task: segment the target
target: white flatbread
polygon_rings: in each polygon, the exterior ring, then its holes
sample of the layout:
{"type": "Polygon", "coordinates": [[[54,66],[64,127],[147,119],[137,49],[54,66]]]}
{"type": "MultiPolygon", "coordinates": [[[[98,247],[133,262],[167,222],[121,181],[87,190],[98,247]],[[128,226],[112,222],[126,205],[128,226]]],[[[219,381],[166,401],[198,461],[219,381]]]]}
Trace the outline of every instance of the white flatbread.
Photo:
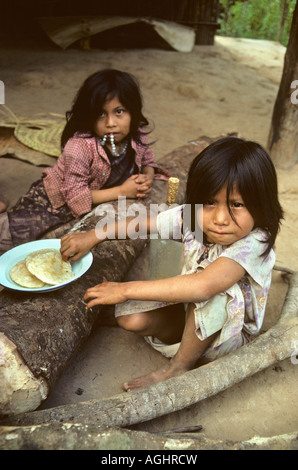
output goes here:
{"type": "Polygon", "coordinates": [[[71,280],[74,276],[72,271],[71,264],[72,263],[63,261],[59,250],[51,249],[44,249],[32,253],[26,257],[26,264],[27,268],[31,273],[44,282],[51,285],[57,285],[62,284],[71,280]]]}
{"type": "Polygon", "coordinates": [[[35,276],[27,269],[26,265],[25,260],[22,260],[17,263],[11,268],[10,272],[10,276],[13,281],[17,284],[23,287],[30,288],[40,288],[44,286],[45,284],[44,282],[35,276]]]}
{"type": "Polygon", "coordinates": [[[30,260],[37,255],[38,255],[49,252],[56,252],[57,250],[53,248],[46,248],[48,249],[44,249],[33,252],[26,256],[25,260],[26,264],[27,265],[30,260]]]}

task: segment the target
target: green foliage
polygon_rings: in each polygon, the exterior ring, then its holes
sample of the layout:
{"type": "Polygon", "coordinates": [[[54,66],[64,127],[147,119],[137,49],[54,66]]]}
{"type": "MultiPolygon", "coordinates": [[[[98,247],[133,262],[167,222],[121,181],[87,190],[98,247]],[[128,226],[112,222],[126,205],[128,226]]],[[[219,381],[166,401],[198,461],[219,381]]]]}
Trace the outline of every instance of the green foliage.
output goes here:
{"type": "Polygon", "coordinates": [[[221,28],[217,34],[225,36],[261,39],[265,39],[274,41],[278,41],[287,46],[294,8],[297,0],[220,0],[220,8],[219,21],[221,28]]]}

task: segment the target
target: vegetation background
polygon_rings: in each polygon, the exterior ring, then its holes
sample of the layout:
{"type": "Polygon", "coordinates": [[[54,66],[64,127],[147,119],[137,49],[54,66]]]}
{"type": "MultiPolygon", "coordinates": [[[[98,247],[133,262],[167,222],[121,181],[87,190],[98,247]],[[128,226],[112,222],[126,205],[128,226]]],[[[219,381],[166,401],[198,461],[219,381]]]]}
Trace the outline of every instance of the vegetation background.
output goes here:
{"type": "Polygon", "coordinates": [[[218,21],[221,26],[217,34],[224,36],[271,40],[280,42],[282,45],[287,46],[288,42],[294,8],[297,0],[220,0],[219,15],[218,21]]]}

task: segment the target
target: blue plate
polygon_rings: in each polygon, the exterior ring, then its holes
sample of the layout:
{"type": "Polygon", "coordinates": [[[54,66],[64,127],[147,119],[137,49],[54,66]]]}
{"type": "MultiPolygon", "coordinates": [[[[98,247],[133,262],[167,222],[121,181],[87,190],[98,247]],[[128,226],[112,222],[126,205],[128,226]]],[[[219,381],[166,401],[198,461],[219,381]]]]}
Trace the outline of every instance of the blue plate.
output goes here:
{"type": "Polygon", "coordinates": [[[90,267],[93,261],[93,254],[90,252],[78,260],[71,263],[74,276],[71,280],[61,284],[52,286],[48,284],[41,288],[33,289],[20,286],[13,281],[10,277],[10,270],[15,264],[24,259],[30,253],[43,249],[52,248],[60,250],[61,243],[61,239],[49,239],[45,240],[39,240],[23,244],[9,250],[0,257],[0,284],[5,287],[15,290],[27,292],[31,292],[40,293],[55,290],[61,288],[70,283],[73,282],[83,275],[90,267]]]}

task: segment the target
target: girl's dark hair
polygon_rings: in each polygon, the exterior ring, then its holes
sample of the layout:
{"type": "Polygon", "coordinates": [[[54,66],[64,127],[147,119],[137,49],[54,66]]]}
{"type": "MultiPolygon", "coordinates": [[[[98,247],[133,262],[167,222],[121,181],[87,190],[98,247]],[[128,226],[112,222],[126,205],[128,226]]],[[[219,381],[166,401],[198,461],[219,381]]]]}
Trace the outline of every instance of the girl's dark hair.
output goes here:
{"type": "Polygon", "coordinates": [[[87,78],[79,90],[74,100],[71,110],[66,112],[66,116],[67,122],[61,137],[61,145],[62,150],[69,138],[73,136],[76,131],[84,132],[94,136],[94,125],[106,101],[112,99],[117,96],[122,105],[131,113],[131,135],[136,141],[140,143],[141,134],[145,134],[144,130],[141,133],[139,129],[149,124],[147,120],[142,113],[142,99],[140,89],[137,80],[131,74],[113,69],[106,69],[95,73],[87,78]]]}
{"type": "Polygon", "coordinates": [[[230,194],[235,184],[243,199],[244,203],[254,220],[255,224],[254,228],[260,227],[268,232],[267,246],[262,256],[266,257],[273,246],[283,217],[283,211],[279,202],[276,171],[271,159],[262,146],[257,143],[233,137],[226,137],[214,142],[201,152],[193,161],[190,167],[186,190],[186,204],[190,204],[193,215],[196,204],[204,204],[213,197],[227,184],[227,203],[231,216],[235,222],[228,203],[230,194]]]}

